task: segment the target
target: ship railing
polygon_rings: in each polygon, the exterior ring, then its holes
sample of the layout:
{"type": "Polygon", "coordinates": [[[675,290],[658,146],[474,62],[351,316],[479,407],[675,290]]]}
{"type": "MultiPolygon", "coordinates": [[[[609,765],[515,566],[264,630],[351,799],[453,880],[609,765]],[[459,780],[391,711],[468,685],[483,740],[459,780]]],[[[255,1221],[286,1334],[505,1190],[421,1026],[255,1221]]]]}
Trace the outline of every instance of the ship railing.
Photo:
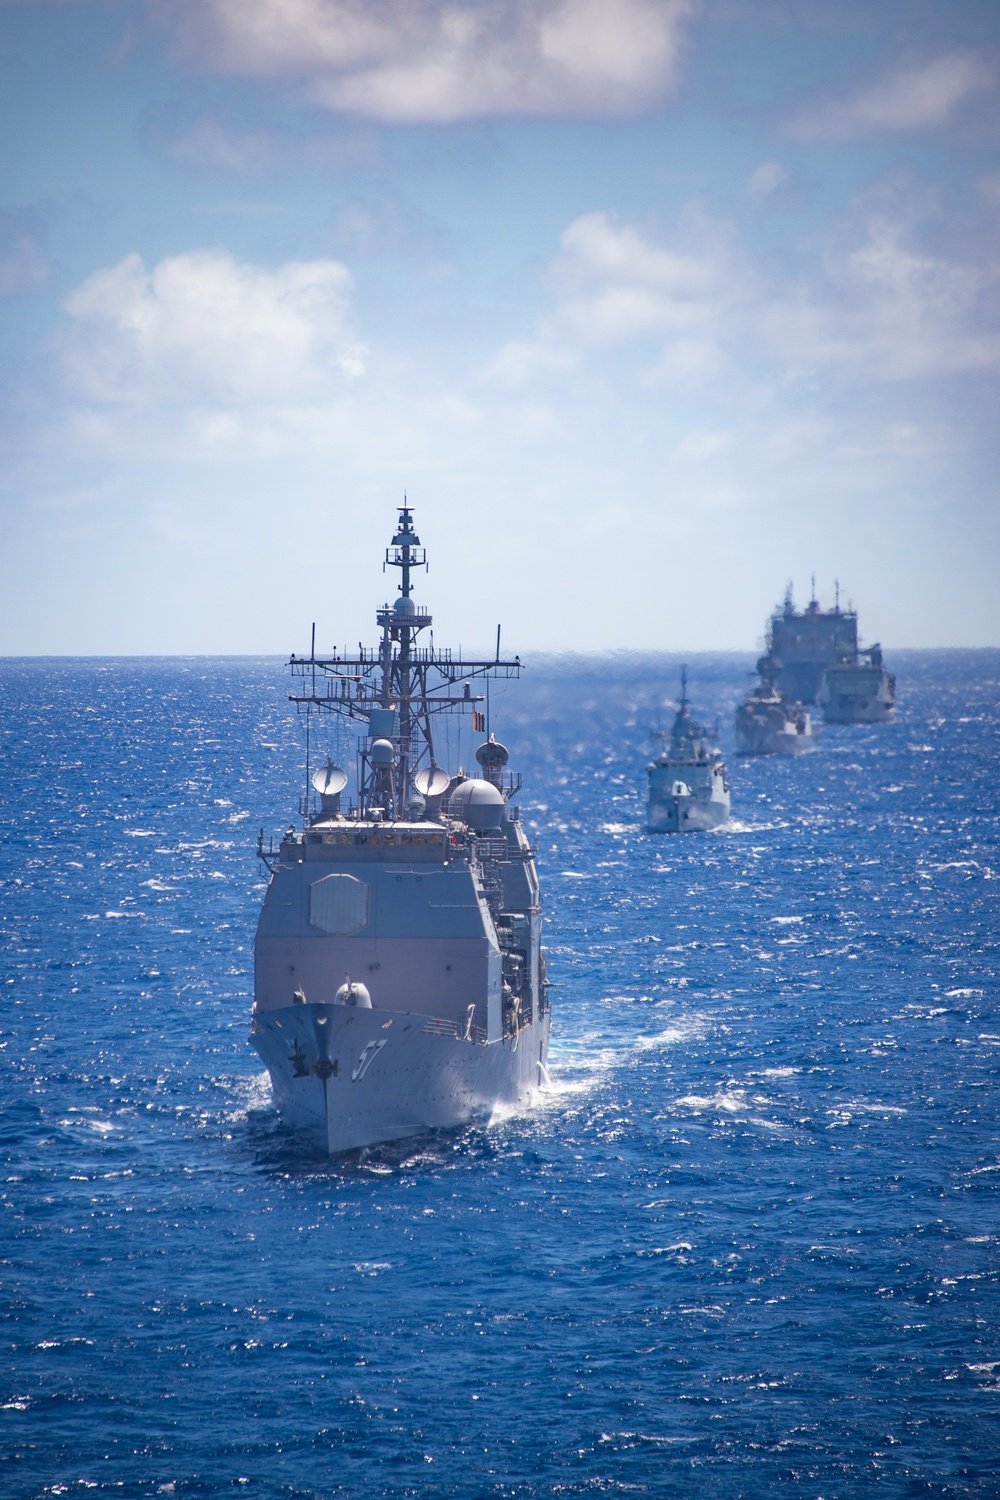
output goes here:
{"type": "Polygon", "coordinates": [[[479,860],[503,861],[509,858],[509,850],[506,838],[500,837],[475,837],[475,850],[479,860]]]}
{"type": "Polygon", "coordinates": [[[272,874],[280,858],[280,849],[274,846],[273,835],[269,835],[267,847],[264,843],[264,829],[261,828],[258,835],[256,853],[258,858],[272,874]]]}
{"type": "Polygon", "coordinates": [[[418,608],[412,614],[405,616],[398,616],[392,607],[384,606],[376,611],[376,619],[379,627],[404,625],[416,628],[424,628],[432,624],[432,615],[427,610],[418,608]]]}
{"type": "MultiPolygon", "coordinates": [[[[352,676],[352,669],[360,669],[366,674],[370,669],[381,667],[382,657],[379,649],[359,645],[357,655],[335,653],[327,658],[293,657],[289,664],[293,676],[306,677],[319,668],[339,680],[361,681],[361,676],[358,672],[352,676]]],[[[462,661],[455,658],[451,647],[424,647],[413,645],[410,651],[410,662],[433,665],[438,664],[445,668],[463,667],[462,661]]],[[[414,617],[419,623],[429,624],[432,616],[424,614],[414,617]]]]}
{"type": "Polygon", "coordinates": [[[462,1022],[440,1018],[430,1018],[421,1027],[422,1033],[459,1040],[466,1040],[475,1044],[484,1045],[488,1042],[488,1033],[482,1028],[462,1022]]]}

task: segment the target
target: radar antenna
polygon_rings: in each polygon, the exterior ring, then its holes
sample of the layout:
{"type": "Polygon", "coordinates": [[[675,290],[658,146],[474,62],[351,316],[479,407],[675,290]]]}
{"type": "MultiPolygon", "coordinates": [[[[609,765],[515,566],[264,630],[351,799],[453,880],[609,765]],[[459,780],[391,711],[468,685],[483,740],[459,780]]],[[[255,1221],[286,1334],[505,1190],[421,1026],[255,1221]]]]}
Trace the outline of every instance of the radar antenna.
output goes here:
{"type": "MultiPolygon", "coordinates": [[[[404,500],[393,538],[385,553],[383,568],[399,569],[398,597],[375,612],[382,636],[376,649],[358,646],[357,654],[316,655],[314,639],[308,658],[291,657],[292,676],[302,680],[302,691],[289,695],[295,703],[332,712],[366,727],[367,732],[359,743],[359,801],[362,812],[403,819],[415,792],[425,797],[440,795],[452,777],[437,764],[433,733],[434,716],[443,713],[472,713],[476,730],[485,728],[484,695],[473,691],[471,684],[519,677],[521,660],[500,658],[498,633],[496,655],[492,660],[467,659],[434,646],[431,614],[412,599],[414,569],[427,568],[426,554],[413,525],[413,510],[404,500]],[[423,631],[429,632],[429,646],[417,644],[423,631]]],[[[321,796],[340,796],[317,785],[326,768],[312,782],[321,796]]]]}

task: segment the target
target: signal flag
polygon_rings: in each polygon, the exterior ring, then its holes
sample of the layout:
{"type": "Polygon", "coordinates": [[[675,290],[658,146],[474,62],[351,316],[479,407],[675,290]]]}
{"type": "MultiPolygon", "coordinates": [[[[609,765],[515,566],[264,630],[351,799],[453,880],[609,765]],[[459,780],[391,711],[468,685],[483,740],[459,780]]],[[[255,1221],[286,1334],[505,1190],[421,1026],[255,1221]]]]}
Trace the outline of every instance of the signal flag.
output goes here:
{"type": "Polygon", "coordinates": [[[485,718],[482,712],[475,710],[473,712],[473,726],[474,732],[480,733],[485,732],[485,718]]]}

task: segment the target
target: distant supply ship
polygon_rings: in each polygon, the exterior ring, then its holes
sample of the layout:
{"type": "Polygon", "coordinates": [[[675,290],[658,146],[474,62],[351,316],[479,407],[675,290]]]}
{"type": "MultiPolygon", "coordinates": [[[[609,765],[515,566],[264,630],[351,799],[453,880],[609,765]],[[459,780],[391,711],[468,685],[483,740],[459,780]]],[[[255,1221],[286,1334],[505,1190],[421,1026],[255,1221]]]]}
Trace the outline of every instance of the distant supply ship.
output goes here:
{"type": "Polygon", "coordinates": [[[307,778],[314,792],[302,801],[303,826],[288,828],[278,848],[257,846],[271,873],[255,942],[255,989],[251,1041],[267,1067],[281,1118],[331,1154],[488,1118],[497,1106],[523,1103],[545,1078],[550,1016],[542,951],[539,886],[532,851],[512,799],[522,782],[505,770],[509,753],[488,731],[479,682],[519,676],[520,660],[500,660],[498,634],[495,660],[467,660],[433,644],[418,645],[433,620],[412,598],[411,574],[427,562],[405,505],[384,562],[400,572],[399,598],[377,610],[380,643],[352,654],[315,655],[290,660],[301,690],[292,697],[307,713],[307,778]],[[309,717],[314,712],[335,714],[359,727],[357,804],[341,809],[348,774],[330,761],[309,777],[309,717]],[[471,714],[474,731],[487,736],[475,752],[480,771],[472,777],[440,767],[439,715],[471,714]]]}
{"type": "Polygon", "coordinates": [[[798,754],[814,748],[820,731],[812,725],[810,713],[799,703],[788,704],[773,683],[761,682],[747,695],[737,711],[735,727],[738,754],[749,756],[777,754],[798,754]]]}
{"type": "Polygon", "coordinates": [[[794,605],[790,586],[781,609],[773,614],[769,622],[766,651],[757,664],[762,682],[774,685],[785,704],[821,705],[825,723],[882,722],[894,712],[895,679],[884,667],[880,646],[863,649],[859,646],[857,615],[853,609],[840,610],[838,585],[835,606],[825,612],[814,597],[801,613],[794,605]]]}
{"type": "Polygon", "coordinates": [[[686,669],[682,669],[681,699],[670,734],[663,749],[648,767],[647,831],[652,832],[677,832],[707,830],[724,824],[730,815],[730,796],[725,765],[719,748],[689,713],[686,669]]]}
{"type": "Polygon", "coordinates": [[[893,715],[895,707],[895,677],[884,668],[881,646],[877,643],[870,648],[859,650],[855,659],[827,668],[819,696],[825,722],[847,724],[884,722],[893,715]]]}

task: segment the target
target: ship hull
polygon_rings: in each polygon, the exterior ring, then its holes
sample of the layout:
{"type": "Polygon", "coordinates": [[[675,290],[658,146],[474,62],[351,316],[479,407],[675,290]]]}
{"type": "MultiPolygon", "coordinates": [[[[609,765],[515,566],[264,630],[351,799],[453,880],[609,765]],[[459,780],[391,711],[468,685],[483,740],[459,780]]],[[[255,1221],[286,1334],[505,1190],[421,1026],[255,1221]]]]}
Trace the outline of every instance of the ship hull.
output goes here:
{"type": "Polygon", "coordinates": [[[764,731],[758,734],[748,733],[737,729],[738,754],[742,756],[759,756],[779,754],[792,755],[800,754],[815,748],[818,736],[815,732],[803,734],[780,731],[764,731]]]}
{"type": "Polygon", "coordinates": [[[473,1040],[464,1039],[453,1024],[424,1015],[332,1005],[298,1004],[256,1015],[250,1039],[270,1074],[275,1104],[284,1122],[330,1156],[431,1131],[487,1121],[498,1107],[525,1104],[544,1080],[549,1038],[549,1013],[522,1027],[517,1036],[487,1043],[478,1032],[473,1040]]]}
{"type": "Polygon", "coordinates": [[[846,725],[857,724],[878,724],[886,722],[894,717],[894,703],[881,701],[880,699],[855,699],[838,696],[823,704],[823,717],[825,723],[846,725]]]}
{"type": "Polygon", "coordinates": [[[874,704],[849,705],[824,707],[824,723],[832,725],[882,724],[894,717],[894,709],[892,705],[874,704]]]}
{"type": "Polygon", "coordinates": [[[829,670],[825,677],[820,699],[825,724],[878,724],[886,722],[894,716],[895,700],[895,679],[886,670],[876,667],[856,668],[842,667],[829,670]]]}
{"type": "Polygon", "coordinates": [[[647,810],[647,831],[655,833],[670,833],[708,831],[726,823],[730,815],[730,799],[701,799],[691,796],[669,794],[664,797],[650,798],[647,810]]]}

